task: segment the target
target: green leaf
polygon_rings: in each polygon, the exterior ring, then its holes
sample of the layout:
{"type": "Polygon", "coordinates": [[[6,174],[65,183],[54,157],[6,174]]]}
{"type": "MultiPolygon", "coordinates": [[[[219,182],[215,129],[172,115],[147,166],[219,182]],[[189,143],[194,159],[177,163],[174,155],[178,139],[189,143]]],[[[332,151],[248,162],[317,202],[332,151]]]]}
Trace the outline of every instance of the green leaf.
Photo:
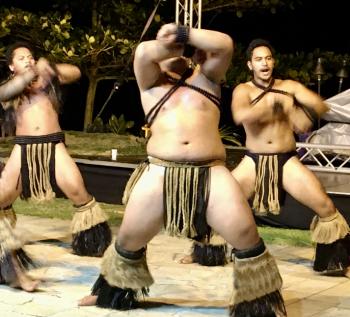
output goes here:
{"type": "Polygon", "coordinates": [[[243,12],[239,10],[237,12],[236,10],[236,15],[238,18],[242,18],[243,16],[243,12]]]}

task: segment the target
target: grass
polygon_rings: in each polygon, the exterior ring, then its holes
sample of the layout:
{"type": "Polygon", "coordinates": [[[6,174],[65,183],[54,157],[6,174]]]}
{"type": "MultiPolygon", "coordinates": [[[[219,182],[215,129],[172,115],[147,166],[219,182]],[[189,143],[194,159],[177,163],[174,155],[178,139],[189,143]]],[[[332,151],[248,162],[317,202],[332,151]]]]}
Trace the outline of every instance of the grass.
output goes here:
{"type": "MultiPolygon", "coordinates": [[[[57,198],[50,202],[36,203],[29,200],[27,201],[17,199],[13,205],[16,213],[26,215],[48,218],[71,219],[74,212],[74,208],[69,200],[62,198],[57,198]]],[[[263,226],[265,227],[258,227],[259,233],[266,243],[271,244],[308,247],[312,246],[310,238],[310,234],[308,230],[287,229],[277,228],[263,226]]],[[[114,225],[119,226],[121,223],[123,215],[124,207],[123,205],[100,203],[101,207],[109,216],[109,223],[114,226],[114,225]]]]}
{"type": "Polygon", "coordinates": [[[291,246],[310,247],[312,246],[312,242],[310,238],[310,231],[308,230],[293,229],[277,228],[265,226],[263,227],[258,227],[258,232],[259,230],[260,235],[264,240],[267,244],[286,245],[291,246]]]}
{"type": "MultiPolygon", "coordinates": [[[[78,131],[64,131],[65,135],[65,141],[69,154],[74,157],[97,157],[110,159],[111,153],[111,149],[114,148],[118,149],[118,156],[124,156],[145,155],[146,151],[146,139],[130,135],[119,135],[112,133],[89,133],[78,131]]],[[[8,157],[13,147],[13,137],[7,137],[0,140],[0,156],[4,157],[8,157]]]]}
{"type": "MultiPolygon", "coordinates": [[[[63,198],[57,198],[52,201],[36,203],[29,200],[25,201],[18,198],[14,203],[13,207],[17,214],[21,214],[30,216],[34,216],[46,218],[56,218],[66,220],[70,220],[75,210],[70,200],[63,198]]],[[[120,226],[123,215],[124,206],[120,205],[108,204],[104,203],[100,203],[102,209],[107,213],[109,217],[109,221],[110,225],[120,226]]]]}

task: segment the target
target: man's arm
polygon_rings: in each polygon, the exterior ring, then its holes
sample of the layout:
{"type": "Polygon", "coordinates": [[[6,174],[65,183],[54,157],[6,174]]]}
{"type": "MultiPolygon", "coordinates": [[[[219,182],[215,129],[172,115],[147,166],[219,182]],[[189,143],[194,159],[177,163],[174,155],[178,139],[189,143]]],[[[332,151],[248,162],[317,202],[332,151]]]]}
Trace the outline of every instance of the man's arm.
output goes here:
{"type": "Polygon", "coordinates": [[[263,122],[266,120],[270,119],[273,113],[273,106],[275,103],[274,94],[267,94],[265,97],[268,102],[259,102],[254,105],[250,104],[251,100],[250,95],[250,87],[245,83],[239,85],[233,90],[231,108],[232,113],[234,122],[238,125],[246,123],[249,124],[256,122],[263,122]]]}
{"type": "Polygon", "coordinates": [[[13,77],[0,86],[0,101],[5,109],[9,108],[8,107],[9,103],[5,103],[18,95],[20,95],[27,86],[32,83],[33,80],[38,77],[42,77],[44,81],[49,82],[53,76],[57,75],[59,80],[61,84],[67,84],[79,79],[81,75],[79,68],[73,65],[67,64],[56,64],[55,66],[56,70],[53,69],[45,58],[40,58],[34,67],[21,74],[17,74],[13,77]]]}
{"type": "Polygon", "coordinates": [[[68,84],[73,82],[77,80],[81,77],[81,73],[79,68],[74,65],[64,63],[54,64],[50,64],[48,60],[44,58],[40,58],[37,62],[35,66],[34,70],[38,76],[42,78],[46,82],[51,81],[54,76],[57,76],[60,84],[68,84]]]}
{"type": "Polygon", "coordinates": [[[65,64],[61,63],[63,64],[56,64],[57,74],[59,81],[62,84],[68,84],[78,80],[81,76],[81,72],[79,68],[77,66],[69,64],[65,64]]]}
{"type": "Polygon", "coordinates": [[[159,64],[161,61],[174,57],[180,57],[183,52],[183,45],[176,42],[177,26],[172,23],[170,24],[166,24],[161,27],[157,34],[156,40],[146,41],[139,44],[135,51],[134,64],[134,72],[140,90],[142,91],[150,88],[158,81],[161,71],[159,64]]]}
{"type": "Polygon", "coordinates": [[[225,75],[228,68],[231,62],[234,47],[232,38],[228,35],[217,31],[202,29],[190,29],[189,32],[188,43],[196,48],[205,52],[206,57],[203,63],[201,63],[201,72],[210,80],[219,84],[225,80],[225,75]]]}
{"type": "Polygon", "coordinates": [[[310,90],[300,83],[296,81],[290,80],[286,80],[286,84],[288,85],[288,89],[294,96],[294,104],[288,107],[285,111],[288,116],[292,129],[297,133],[303,133],[307,132],[311,130],[313,126],[317,124],[319,119],[323,113],[327,112],[329,108],[324,102],[320,96],[314,92],[310,90]]]}
{"type": "Polygon", "coordinates": [[[302,108],[294,106],[292,106],[291,109],[287,110],[287,114],[289,119],[290,125],[294,132],[298,134],[303,133],[309,132],[312,129],[313,125],[313,121],[307,116],[302,108]]]}
{"type": "MultiPolygon", "coordinates": [[[[27,87],[36,76],[36,74],[34,70],[31,69],[25,72],[26,73],[19,74],[11,78],[0,86],[0,102],[3,102],[10,100],[15,97],[21,94],[23,90],[27,87]]],[[[4,102],[3,104],[3,108],[7,108],[4,102]]]]}
{"type": "Polygon", "coordinates": [[[182,48],[180,45],[168,46],[161,42],[157,40],[152,40],[140,43],[136,49],[135,53],[134,62],[134,71],[138,86],[141,91],[146,90],[150,88],[158,81],[161,71],[159,63],[164,60],[173,57],[181,56],[182,48]]]}
{"type": "Polygon", "coordinates": [[[295,98],[295,105],[301,107],[301,108],[305,107],[306,109],[307,115],[314,115],[320,117],[329,110],[329,108],[320,96],[300,83],[295,81],[288,81],[292,89],[292,93],[295,98]]]}

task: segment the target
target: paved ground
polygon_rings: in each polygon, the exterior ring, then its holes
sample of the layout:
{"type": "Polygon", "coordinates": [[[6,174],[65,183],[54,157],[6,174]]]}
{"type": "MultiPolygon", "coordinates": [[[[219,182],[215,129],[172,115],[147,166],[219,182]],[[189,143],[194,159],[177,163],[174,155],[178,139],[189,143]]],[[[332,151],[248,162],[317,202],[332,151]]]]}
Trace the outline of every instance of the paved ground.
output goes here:
{"type": "MultiPolygon", "coordinates": [[[[227,305],[232,285],[232,263],[222,267],[202,267],[196,264],[184,265],[176,263],[181,255],[189,250],[190,243],[185,240],[173,238],[160,234],[150,242],[148,255],[150,269],[156,282],[151,288],[148,308],[124,312],[88,307],[78,308],[77,303],[78,299],[89,293],[90,287],[98,275],[100,259],[96,258],[74,256],[70,253],[69,222],[64,221],[23,216],[19,216],[18,227],[24,238],[37,242],[26,245],[25,250],[41,262],[41,267],[30,272],[32,276],[42,279],[40,290],[34,293],[28,293],[10,288],[4,285],[0,285],[0,317],[97,317],[129,316],[136,317],[184,317],[227,316],[227,305]]],[[[283,292],[289,317],[350,317],[350,280],[342,277],[325,277],[316,275],[311,268],[313,249],[269,245],[271,252],[276,256],[284,282],[283,292]]]]}

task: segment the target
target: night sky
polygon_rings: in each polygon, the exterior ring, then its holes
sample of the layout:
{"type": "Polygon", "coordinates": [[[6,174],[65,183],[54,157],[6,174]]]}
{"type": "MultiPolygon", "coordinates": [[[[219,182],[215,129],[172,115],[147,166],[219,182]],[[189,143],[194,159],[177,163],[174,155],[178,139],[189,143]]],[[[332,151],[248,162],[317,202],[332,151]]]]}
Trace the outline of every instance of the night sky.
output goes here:
{"type": "Polygon", "coordinates": [[[304,0],[302,6],[297,7],[294,11],[288,10],[284,10],[278,11],[278,14],[262,13],[245,13],[242,19],[234,18],[232,13],[225,13],[219,15],[210,23],[216,28],[229,33],[237,42],[247,45],[251,39],[259,37],[268,39],[277,50],[282,53],[301,51],[312,51],[316,48],[344,54],[350,54],[349,17],[349,10],[345,7],[350,3],[346,0],[323,1],[309,0],[304,0]]]}

